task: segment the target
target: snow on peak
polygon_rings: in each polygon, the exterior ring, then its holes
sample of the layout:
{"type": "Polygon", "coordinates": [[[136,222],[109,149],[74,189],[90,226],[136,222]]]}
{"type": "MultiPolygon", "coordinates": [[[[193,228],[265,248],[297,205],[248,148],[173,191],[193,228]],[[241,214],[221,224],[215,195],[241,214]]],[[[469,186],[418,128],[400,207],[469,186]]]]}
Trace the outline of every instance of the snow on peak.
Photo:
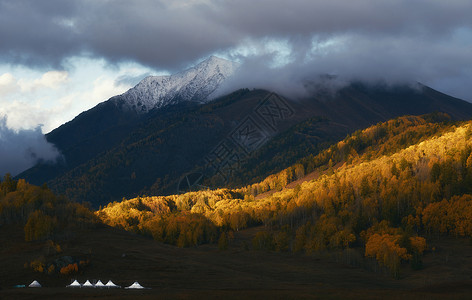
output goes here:
{"type": "Polygon", "coordinates": [[[238,65],[233,62],[213,56],[212,56],[195,66],[184,71],[168,76],[149,76],[145,78],[139,83],[116,99],[115,101],[119,100],[124,106],[139,113],[145,113],[154,108],[159,108],[184,101],[193,101],[203,103],[213,100],[213,95],[216,90],[224,80],[233,74],[238,65]]]}

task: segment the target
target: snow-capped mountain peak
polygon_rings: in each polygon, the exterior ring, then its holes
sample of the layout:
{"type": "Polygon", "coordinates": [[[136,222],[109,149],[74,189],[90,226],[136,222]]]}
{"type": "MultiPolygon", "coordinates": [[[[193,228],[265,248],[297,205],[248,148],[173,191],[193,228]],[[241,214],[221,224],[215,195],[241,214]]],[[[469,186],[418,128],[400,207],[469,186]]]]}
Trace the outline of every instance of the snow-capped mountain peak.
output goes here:
{"type": "Polygon", "coordinates": [[[135,86],[120,96],[115,100],[128,109],[134,110],[139,113],[145,113],[154,108],[159,108],[184,101],[193,101],[203,103],[213,100],[212,95],[224,80],[233,74],[238,65],[233,62],[213,56],[212,56],[195,66],[184,71],[168,76],[149,76],[145,78],[135,86]]]}

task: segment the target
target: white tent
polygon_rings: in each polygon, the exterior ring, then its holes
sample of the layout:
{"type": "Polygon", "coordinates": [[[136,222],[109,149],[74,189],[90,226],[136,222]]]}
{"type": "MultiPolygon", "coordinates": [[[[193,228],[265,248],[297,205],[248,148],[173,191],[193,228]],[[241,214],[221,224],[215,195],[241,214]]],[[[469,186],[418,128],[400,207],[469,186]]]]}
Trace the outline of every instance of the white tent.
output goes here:
{"type": "Polygon", "coordinates": [[[84,287],[93,287],[93,286],[89,280],[85,280],[87,281],[81,286],[84,287]]]}
{"type": "Polygon", "coordinates": [[[40,283],[38,281],[34,280],[28,287],[33,288],[38,288],[42,287],[40,283]]]}
{"type": "Polygon", "coordinates": [[[71,284],[66,286],[67,287],[75,287],[73,288],[77,287],[81,287],[81,284],[76,280],[74,280],[71,284]]]}
{"type": "Polygon", "coordinates": [[[100,281],[102,280],[98,280],[97,284],[96,282],[94,286],[97,288],[102,288],[106,286],[100,281]]]}
{"type": "Polygon", "coordinates": [[[110,288],[119,288],[121,287],[115,284],[110,280],[109,280],[105,286],[105,287],[110,288]]]}
{"type": "Polygon", "coordinates": [[[138,283],[139,282],[134,282],[133,284],[127,287],[124,288],[126,289],[143,289],[145,288],[138,283]]]}

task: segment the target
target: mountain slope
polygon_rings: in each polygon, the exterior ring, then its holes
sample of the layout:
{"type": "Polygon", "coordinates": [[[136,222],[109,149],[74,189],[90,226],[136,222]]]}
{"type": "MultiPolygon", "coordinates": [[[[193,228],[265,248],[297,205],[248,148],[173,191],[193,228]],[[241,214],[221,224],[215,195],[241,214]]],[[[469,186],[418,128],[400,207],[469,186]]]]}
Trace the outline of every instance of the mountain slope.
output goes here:
{"type": "Polygon", "coordinates": [[[32,184],[41,184],[54,178],[73,168],[114,147],[150,117],[146,113],[184,102],[192,102],[199,104],[213,100],[212,94],[226,78],[230,76],[237,67],[236,63],[212,56],[194,67],[179,73],[169,76],[151,76],[144,79],[137,85],[123,94],[112,98],[79,115],[71,121],[59,127],[46,135],[48,142],[53,143],[63,156],[58,164],[42,163],[20,174],[17,178],[28,178],[32,184]]]}
{"type": "Polygon", "coordinates": [[[372,86],[360,83],[354,83],[328,96],[315,96],[293,102],[293,106],[297,109],[297,116],[308,118],[303,122],[285,132],[281,132],[265,145],[251,154],[246,163],[242,164],[234,174],[231,181],[223,183],[215,175],[210,181],[214,187],[223,186],[236,187],[261,180],[270,174],[275,173],[294,163],[299,159],[305,157],[307,153],[313,153],[314,155],[334,142],[357,130],[404,115],[422,115],[437,112],[447,113],[454,120],[469,120],[472,116],[472,104],[444,94],[423,85],[418,85],[414,87],[406,86],[399,86],[389,87],[380,85],[372,86]]]}
{"type": "Polygon", "coordinates": [[[296,185],[286,185],[297,175],[299,167],[295,165],[256,184],[238,189],[221,189],[200,191],[168,196],[141,197],[108,204],[96,214],[107,224],[140,233],[151,235],[157,240],[182,247],[198,245],[203,242],[213,242],[208,223],[221,231],[219,242],[220,249],[225,249],[232,233],[254,226],[259,230],[252,236],[252,245],[246,245],[246,249],[286,252],[333,254],[337,260],[359,267],[377,261],[376,270],[383,269],[397,279],[401,279],[405,273],[423,269],[423,259],[436,255],[435,246],[439,238],[447,236],[456,243],[463,237],[472,238],[472,122],[444,122],[440,113],[421,117],[405,116],[361,130],[312,157],[306,157],[315,167],[316,176],[300,177],[296,185]],[[274,193],[258,194],[269,189],[274,193]]]}
{"type": "MultiPolygon", "coordinates": [[[[357,131],[315,155],[309,153],[297,164],[284,169],[278,173],[272,174],[260,181],[237,189],[224,188],[211,190],[194,191],[177,195],[141,197],[109,204],[97,214],[111,225],[126,224],[128,216],[136,216],[142,213],[165,214],[172,211],[187,210],[195,212],[203,208],[203,213],[215,223],[221,225],[225,224],[215,212],[223,208],[222,204],[229,206],[238,204],[244,207],[259,206],[262,202],[279,199],[284,193],[289,193],[293,196],[300,193],[299,188],[305,189],[313,193],[323,189],[328,190],[327,179],[331,185],[339,184],[341,180],[349,180],[355,182],[352,186],[356,191],[361,189],[363,177],[394,175],[399,179],[403,171],[406,179],[412,176],[421,175],[423,180],[432,175],[429,171],[422,174],[419,164],[427,164],[429,169],[435,163],[453,159],[459,163],[455,165],[459,170],[463,167],[472,168],[472,159],[467,163],[469,157],[472,158],[472,121],[464,122],[452,122],[443,114],[430,114],[422,116],[403,116],[357,131]],[[318,171],[318,177],[294,173],[300,164],[303,170],[318,171]],[[248,201],[239,201],[245,196],[259,196],[248,201]],[[295,190],[292,182],[301,186],[295,190]],[[123,219],[119,212],[128,214],[123,219]],[[389,168],[394,164],[398,165],[394,168],[389,168]],[[267,194],[268,190],[276,193],[267,194]],[[408,176],[407,171],[413,171],[408,176]],[[156,205],[159,201],[163,205],[156,205]],[[137,210],[131,210],[134,206],[137,210]]],[[[319,200],[304,196],[304,200],[313,202],[319,200]]],[[[385,182],[370,181],[367,183],[385,185],[385,182]]],[[[472,192],[471,186],[463,185],[466,190],[472,192]]],[[[333,193],[330,197],[336,197],[333,193]]],[[[232,212],[229,208],[228,213],[232,212]]]]}
{"type": "Polygon", "coordinates": [[[126,197],[136,196],[140,194],[171,194],[176,192],[182,176],[190,172],[197,172],[211,179],[207,182],[211,187],[226,186],[241,186],[259,180],[268,175],[289,166],[310,153],[316,154],[331,143],[341,139],[356,130],[403,114],[422,114],[437,111],[447,112],[454,119],[472,118],[472,104],[450,97],[425,87],[417,88],[402,87],[390,88],[352,84],[338,92],[334,97],[322,98],[314,96],[305,100],[291,101],[265,91],[258,90],[252,91],[242,90],[203,105],[194,105],[190,102],[184,102],[149,113],[119,142],[109,149],[49,180],[48,184],[52,189],[77,201],[88,201],[97,206],[126,197]],[[246,153],[234,143],[234,133],[249,121],[259,128],[258,145],[246,153]],[[228,149],[243,158],[230,164],[226,161],[221,163],[226,169],[209,168],[216,149],[226,143],[232,146],[228,149]],[[274,109],[275,104],[286,107],[291,114],[268,120],[277,120],[275,128],[260,118],[268,111],[262,109],[274,109]],[[219,176],[222,170],[231,171],[226,178],[219,176]]]}

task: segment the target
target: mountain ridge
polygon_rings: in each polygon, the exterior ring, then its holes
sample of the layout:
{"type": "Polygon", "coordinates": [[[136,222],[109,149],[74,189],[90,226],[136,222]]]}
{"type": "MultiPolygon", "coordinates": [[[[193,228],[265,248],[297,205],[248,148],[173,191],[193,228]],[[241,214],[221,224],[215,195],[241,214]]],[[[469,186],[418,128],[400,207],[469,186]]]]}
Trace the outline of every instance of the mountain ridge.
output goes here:
{"type": "Polygon", "coordinates": [[[237,63],[213,56],[188,69],[169,76],[149,76],[145,78],[134,87],[121,95],[109,99],[122,109],[135,111],[139,114],[146,113],[153,109],[158,109],[173,104],[186,101],[194,101],[198,103],[205,103],[213,99],[213,95],[222,82],[233,74],[237,67],[237,63]]]}

